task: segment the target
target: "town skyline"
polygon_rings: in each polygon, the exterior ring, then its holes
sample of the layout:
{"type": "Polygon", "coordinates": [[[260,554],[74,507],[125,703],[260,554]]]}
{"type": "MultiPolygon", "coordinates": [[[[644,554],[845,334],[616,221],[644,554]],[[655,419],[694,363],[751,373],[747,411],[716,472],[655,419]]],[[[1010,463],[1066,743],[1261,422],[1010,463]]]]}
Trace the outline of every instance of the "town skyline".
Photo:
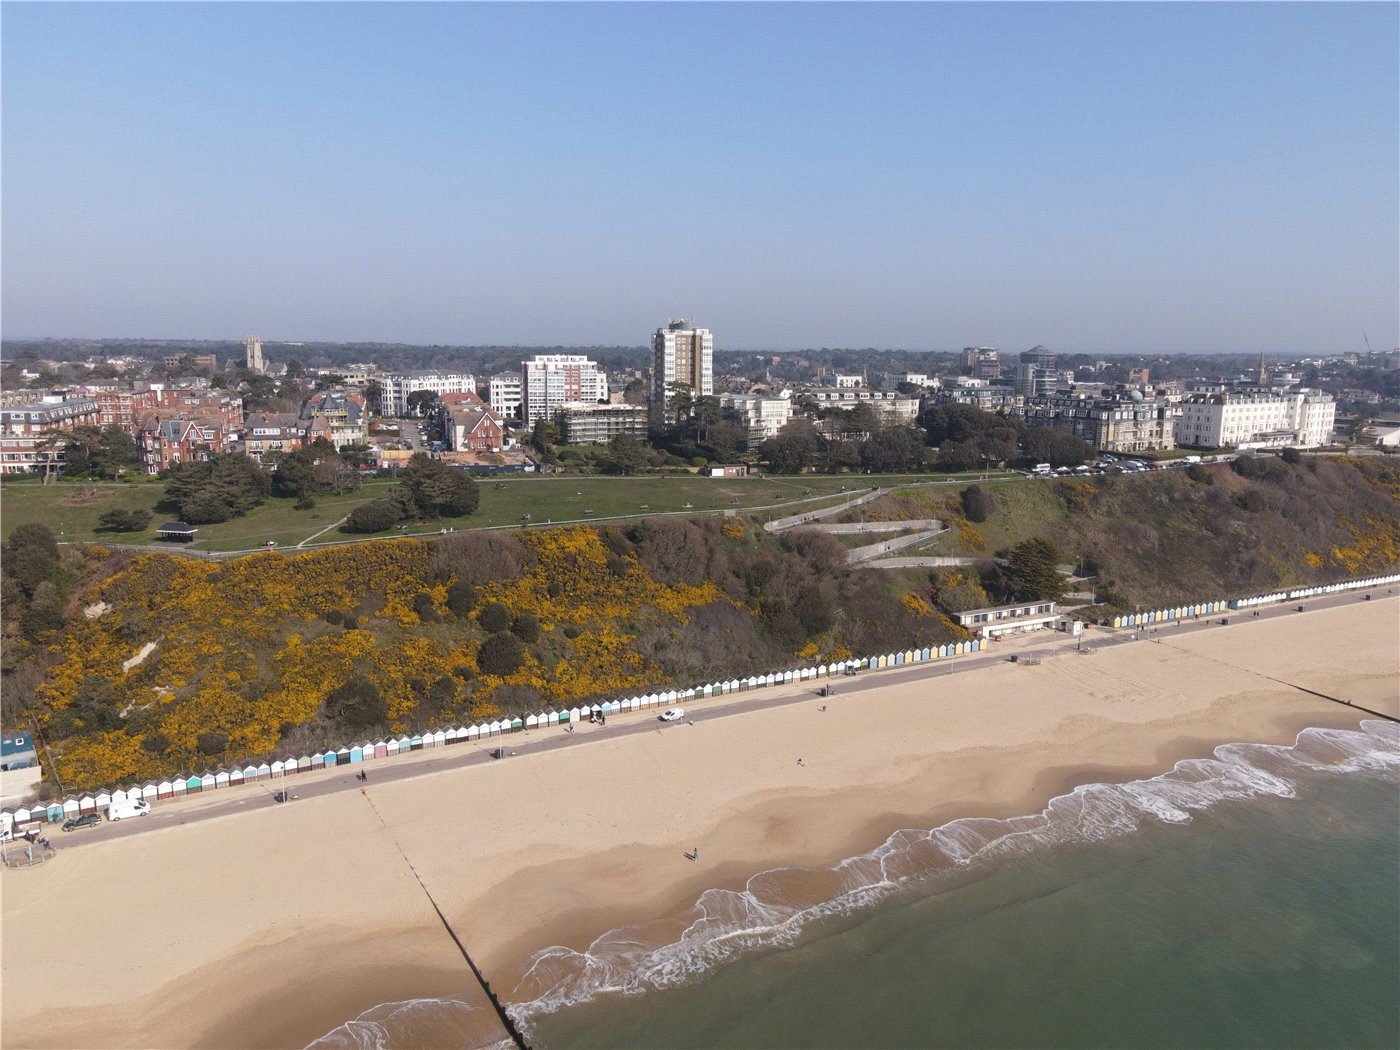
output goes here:
{"type": "Polygon", "coordinates": [[[1333,353],[1400,342],[1400,300],[1396,8],[1384,5],[647,6],[365,5],[8,5],[4,46],[6,335],[198,339],[260,331],[267,340],[541,346],[639,345],[665,317],[692,317],[716,332],[716,349],[783,351],[835,346],[925,350],[1046,345],[1066,353],[1333,353]],[[704,75],[673,74],[678,41],[704,75]]]}

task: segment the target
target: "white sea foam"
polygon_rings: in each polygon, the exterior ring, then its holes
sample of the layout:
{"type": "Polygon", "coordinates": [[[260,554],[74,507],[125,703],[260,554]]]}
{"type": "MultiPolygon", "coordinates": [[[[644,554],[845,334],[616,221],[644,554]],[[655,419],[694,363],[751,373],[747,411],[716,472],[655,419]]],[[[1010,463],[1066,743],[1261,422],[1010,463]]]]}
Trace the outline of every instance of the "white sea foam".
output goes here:
{"type": "Polygon", "coordinates": [[[1258,797],[1293,798],[1298,776],[1356,773],[1393,778],[1400,772],[1400,724],[1367,720],[1359,730],[1305,729],[1292,746],[1229,744],[1217,747],[1212,758],[1184,760],[1162,776],[1121,784],[1089,784],[1053,799],[1041,813],[1007,819],[963,818],[930,830],[900,830],[875,849],[820,870],[781,868],[755,874],[740,892],[713,888],[702,894],[682,919],[683,932],[662,944],[645,924],[616,928],[598,938],[584,952],[557,945],[537,952],[516,994],[523,1000],[507,1007],[519,1023],[606,994],[637,994],[682,983],[741,953],[792,944],[813,921],[869,906],[914,883],[950,873],[974,873],[978,866],[1053,846],[1098,841],[1128,834],[1148,823],[1183,824],[1220,801],[1258,797]],[[795,884],[807,886],[817,877],[835,890],[820,901],[800,901],[789,890],[795,884]]]}
{"type": "MultiPolygon", "coordinates": [[[[381,1004],[340,1025],[308,1045],[307,1050],[384,1050],[425,1045],[423,1032],[432,1032],[433,1045],[468,1047],[476,1037],[473,1026],[475,1008],[459,1000],[438,998],[419,998],[381,1004]]],[[[508,1047],[512,1044],[507,1039],[504,1046],[508,1047]]]]}

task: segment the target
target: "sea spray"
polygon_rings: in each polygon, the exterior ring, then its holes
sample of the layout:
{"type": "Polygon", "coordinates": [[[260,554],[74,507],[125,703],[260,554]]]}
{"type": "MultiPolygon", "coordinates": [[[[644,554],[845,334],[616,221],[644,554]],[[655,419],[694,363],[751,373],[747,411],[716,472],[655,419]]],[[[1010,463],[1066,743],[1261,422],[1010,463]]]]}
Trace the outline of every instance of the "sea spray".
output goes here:
{"type": "Polygon", "coordinates": [[[1255,797],[1293,798],[1299,775],[1358,773],[1391,778],[1400,767],[1400,726],[1368,720],[1358,730],[1306,729],[1292,746],[1229,744],[1216,748],[1212,758],[1185,760],[1158,777],[1116,785],[1091,783],[1052,800],[1041,813],[1007,819],[963,818],[931,830],[900,830],[875,849],[822,869],[775,868],[753,876],[742,891],[708,889],[684,915],[665,921],[636,924],[609,931],[581,952],[557,945],[536,953],[515,994],[511,1012],[521,1022],[607,994],[631,995],[685,983],[737,955],[794,944],[806,928],[823,918],[859,911],[912,886],[941,890],[975,878],[993,862],[1066,844],[1101,841],[1129,834],[1147,823],[1182,824],[1218,802],[1255,797]]]}

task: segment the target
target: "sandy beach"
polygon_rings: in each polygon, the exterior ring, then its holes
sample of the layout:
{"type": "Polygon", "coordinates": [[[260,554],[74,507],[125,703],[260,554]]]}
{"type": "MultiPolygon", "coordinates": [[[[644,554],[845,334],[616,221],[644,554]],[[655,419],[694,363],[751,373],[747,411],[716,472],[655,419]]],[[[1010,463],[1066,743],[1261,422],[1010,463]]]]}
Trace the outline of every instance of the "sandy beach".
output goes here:
{"type": "MultiPolygon", "coordinates": [[[[1226,742],[1290,743],[1307,726],[1355,727],[1362,715],[1304,689],[1400,716],[1400,599],[1391,598],[1282,618],[1238,621],[1227,629],[1102,649],[1089,658],[1063,652],[1035,666],[1004,664],[969,674],[870,687],[803,704],[665,727],[643,734],[463,769],[245,812],[67,850],[39,870],[3,872],[2,1039],[4,1047],[300,1047],[379,1003],[429,997],[456,998],[472,1006],[485,1040],[499,1028],[427,894],[507,1001],[531,953],[554,943],[579,948],[620,923],[675,915],[711,887],[739,888],[755,872],[778,865],[822,865],[871,848],[900,827],[929,828],[958,817],[1030,814],[1075,785],[1149,777],[1226,742]]],[[[721,701],[700,701],[695,714],[719,709],[721,701]]]]}

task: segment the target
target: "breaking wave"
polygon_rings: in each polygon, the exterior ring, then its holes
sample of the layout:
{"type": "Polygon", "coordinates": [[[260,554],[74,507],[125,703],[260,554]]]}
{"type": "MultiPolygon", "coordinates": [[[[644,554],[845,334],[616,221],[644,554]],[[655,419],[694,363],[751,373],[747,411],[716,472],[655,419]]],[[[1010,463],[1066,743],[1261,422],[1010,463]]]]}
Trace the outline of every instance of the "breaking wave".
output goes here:
{"type": "MultiPolygon", "coordinates": [[[[454,999],[420,998],[381,1004],[340,1025],[308,1045],[307,1050],[383,1050],[424,1045],[466,1047],[481,1045],[479,1012],[469,1004],[454,999]],[[431,1039],[425,1042],[425,1033],[431,1033],[431,1039]]],[[[493,1015],[490,1023],[499,1031],[499,1023],[493,1015]]]]}
{"type": "Polygon", "coordinates": [[[1121,784],[1089,784],[1052,799],[1041,813],[1007,819],[962,818],[929,830],[900,830],[875,849],[824,868],[775,868],[753,875],[742,891],[707,889],[686,913],[667,919],[615,928],[599,937],[583,952],[556,945],[535,953],[507,1009],[522,1026],[542,1015],[607,994],[631,995],[681,984],[740,954],[790,945],[815,921],[864,908],[914,885],[952,884],[995,862],[1065,844],[1095,842],[1126,835],[1148,823],[1183,824],[1218,802],[1255,797],[1292,798],[1299,778],[1309,774],[1363,774],[1393,779],[1400,770],[1400,724],[1367,720],[1356,730],[1305,728],[1292,746],[1229,743],[1216,748],[1211,758],[1183,760],[1163,775],[1121,784]]]}

